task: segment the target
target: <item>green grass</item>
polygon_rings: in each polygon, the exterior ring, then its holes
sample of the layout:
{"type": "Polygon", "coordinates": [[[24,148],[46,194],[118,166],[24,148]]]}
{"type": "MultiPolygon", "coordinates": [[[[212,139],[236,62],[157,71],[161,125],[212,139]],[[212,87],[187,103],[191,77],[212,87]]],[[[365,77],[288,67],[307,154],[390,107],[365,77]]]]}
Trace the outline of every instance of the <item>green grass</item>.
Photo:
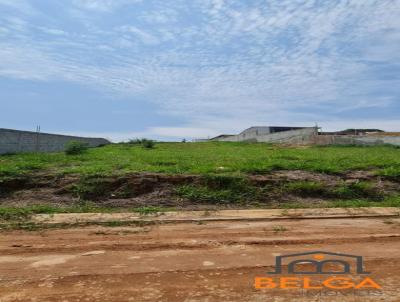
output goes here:
{"type": "Polygon", "coordinates": [[[142,206],[144,207],[135,208],[133,211],[145,216],[146,215],[150,215],[160,213],[162,213],[166,211],[166,209],[160,207],[146,206],[142,206]]]}
{"type": "MultiPolygon", "coordinates": [[[[117,198],[128,198],[136,195],[129,186],[114,184],[119,179],[106,177],[138,172],[154,172],[174,174],[200,174],[204,176],[200,183],[177,186],[174,191],[178,196],[201,203],[220,204],[237,204],[246,203],[268,207],[306,207],[304,204],[287,204],[273,205],[274,196],[289,194],[302,197],[320,197],[327,200],[320,205],[341,207],[354,206],[400,206],[399,198],[387,196],[378,190],[373,183],[361,182],[350,184],[343,183],[331,188],[319,182],[301,181],[285,182],[263,186],[251,184],[246,176],[250,174],[266,174],[274,170],[299,170],[338,174],[353,170],[371,170],[380,175],[400,181],[400,149],[389,146],[364,146],[289,147],[260,143],[206,142],[208,143],[157,143],[153,149],[146,149],[140,144],[117,144],[91,149],[80,155],[67,155],[63,153],[19,154],[0,156],[0,194],[8,194],[15,188],[23,188],[26,182],[36,178],[31,174],[41,172],[55,177],[69,174],[80,175],[67,189],[83,202],[73,206],[33,206],[22,208],[12,208],[0,207],[0,220],[24,219],[35,213],[66,213],[119,211],[121,209],[105,208],[84,201],[99,198],[109,198],[111,193],[117,198]]],[[[145,207],[137,209],[122,209],[126,211],[133,211],[144,215],[161,212],[160,208],[145,207]]]]}
{"type": "Polygon", "coordinates": [[[244,178],[225,176],[208,176],[203,184],[194,184],[178,186],[175,190],[175,194],[180,197],[199,203],[222,204],[246,204],[266,206],[276,199],[291,195],[307,198],[311,197],[328,200],[333,200],[337,199],[346,200],[359,199],[375,201],[379,201],[384,200],[386,196],[384,192],[379,190],[373,183],[363,181],[348,184],[343,182],[333,186],[329,186],[323,183],[312,181],[294,181],[271,184],[260,186],[252,185],[249,181],[244,178]]]}
{"type": "Polygon", "coordinates": [[[317,203],[309,204],[297,202],[283,203],[276,205],[276,208],[288,209],[297,208],[348,208],[371,207],[400,207],[400,195],[391,195],[393,196],[388,196],[383,199],[378,201],[374,201],[369,199],[351,199],[345,200],[341,199],[327,200],[317,203]]]}
{"type": "Polygon", "coordinates": [[[348,184],[344,182],[334,187],[329,187],[324,184],[319,182],[309,181],[293,181],[286,184],[281,188],[281,192],[286,192],[294,194],[303,197],[337,198],[344,199],[363,198],[367,199],[382,200],[384,197],[384,193],[379,190],[373,183],[362,181],[357,182],[348,184]]]}
{"type": "Polygon", "coordinates": [[[111,210],[107,208],[102,208],[88,202],[80,203],[72,206],[60,207],[48,205],[34,205],[22,207],[0,207],[0,221],[14,220],[24,220],[35,214],[45,214],[68,213],[74,213],[97,212],[107,212],[111,210]]]}
{"type": "Polygon", "coordinates": [[[286,227],[279,225],[278,226],[274,226],[273,229],[274,233],[282,233],[288,230],[286,227]]]}
{"type": "Polygon", "coordinates": [[[113,175],[134,172],[148,172],[209,174],[216,173],[220,174],[237,175],[245,173],[267,173],[273,170],[285,169],[290,170],[303,170],[330,173],[341,173],[349,170],[368,169],[373,169],[382,175],[395,178],[400,177],[400,149],[387,146],[375,146],[369,147],[353,146],[341,147],[337,146],[321,147],[314,146],[307,148],[284,147],[261,143],[250,144],[246,143],[209,142],[205,143],[159,143],[151,150],[143,148],[141,145],[129,144],[110,145],[99,148],[89,149],[85,154],[68,156],[63,153],[29,154],[5,155],[0,157],[0,180],[28,174],[33,172],[46,170],[56,174],[65,174],[70,173],[82,175],[113,175]]]}
{"type": "Polygon", "coordinates": [[[175,193],[179,196],[187,199],[201,203],[205,203],[218,204],[243,202],[247,200],[255,201],[260,197],[261,189],[252,185],[244,178],[236,176],[218,175],[207,175],[203,184],[195,185],[185,185],[179,186],[175,189],[175,193]]]}
{"type": "Polygon", "coordinates": [[[137,213],[141,215],[149,215],[157,213],[161,213],[170,210],[175,210],[171,208],[156,207],[146,206],[148,207],[127,208],[119,208],[99,206],[94,203],[85,201],[87,202],[81,202],[74,205],[65,206],[39,205],[35,205],[19,207],[9,207],[0,206],[0,221],[25,221],[31,216],[35,214],[49,214],[72,213],[105,213],[128,212],[132,212],[137,213]]]}
{"type": "Polygon", "coordinates": [[[282,191],[286,191],[286,192],[295,194],[301,196],[306,197],[310,196],[311,197],[315,197],[327,195],[328,192],[326,187],[321,183],[312,181],[294,181],[289,183],[288,183],[284,186],[282,191]]]}

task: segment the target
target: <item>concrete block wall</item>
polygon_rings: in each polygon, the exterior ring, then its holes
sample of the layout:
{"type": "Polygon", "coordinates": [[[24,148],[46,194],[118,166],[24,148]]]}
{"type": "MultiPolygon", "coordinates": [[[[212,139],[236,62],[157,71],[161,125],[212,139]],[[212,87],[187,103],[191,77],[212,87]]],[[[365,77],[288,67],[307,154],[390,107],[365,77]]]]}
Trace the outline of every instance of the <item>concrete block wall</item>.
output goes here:
{"type": "Polygon", "coordinates": [[[217,140],[220,141],[237,142],[241,141],[252,142],[266,142],[277,143],[300,144],[310,144],[315,143],[315,138],[317,135],[317,128],[313,127],[309,127],[300,129],[266,134],[256,134],[255,132],[251,132],[247,133],[245,139],[241,134],[219,139],[217,140]]]}
{"type": "Polygon", "coordinates": [[[311,144],[315,143],[315,138],[318,132],[316,127],[310,127],[309,128],[305,128],[280,132],[273,133],[266,135],[257,136],[256,139],[257,142],[283,143],[292,144],[297,144],[301,145],[306,144],[311,144]]]}
{"type": "Polygon", "coordinates": [[[110,142],[103,138],[91,138],[72,136],[54,134],[30,132],[31,131],[24,131],[0,128],[0,154],[9,153],[34,152],[56,152],[63,151],[67,143],[71,141],[77,141],[86,143],[90,147],[96,147],[102,145],[109,144],[110,142]]]}
{"type": "Polygon", "coordinates": [[[361,136],[353,135],[320,135],[316,137],[316,144],[323,145],[333,144],[344,145],[378,145],[387,144],[400,146],[400,136],[391,136],[380,135],[373,136],[375,135],[365,135],[361,136]]]}

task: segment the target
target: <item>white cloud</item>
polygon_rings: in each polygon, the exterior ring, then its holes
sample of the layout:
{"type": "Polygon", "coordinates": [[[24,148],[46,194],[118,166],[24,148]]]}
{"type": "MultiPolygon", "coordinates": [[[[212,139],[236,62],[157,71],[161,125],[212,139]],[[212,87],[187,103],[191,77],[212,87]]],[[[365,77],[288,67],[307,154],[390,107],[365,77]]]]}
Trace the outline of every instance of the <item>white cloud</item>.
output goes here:
{"type": "Polygon", "coordinates": [[[188,138],[202,137],[206,134],[213,136],[218,134],[218,132],[214,129],[203,128],[195,127],[153,127],[155,128],[150,128],[148,132],[147,133],[152,136],[156,136],[172,138],[184,138],[190,137],[188,138]]]}
{"type": "Polygon", "coordinates": [[[153,35],[148,33],[145,31],[134,26],[127,26],[127,25],[119,28],[119,30],[125,33],[129,33],[138,38],[145,44],[158,44],[159,42],[158,38],[153,35]]]}
{"type": "Polygon", "coordinates": [[[108,12],[125,5],[137,3],[143,1],[141,0],[74,0],[74,2],[76,6],[84,9],[97,11],[104,12],[108,12]]]}
{"type": "Polygon", "coordinates": [[[396,120],[392,119],[388,120],[378,119],[371,119],[367,120],[363,119],[340,119],[336,120],[327,120],[320,124],[322,127],[322,131],[334,131],[346,129],[362,128],[379,129],[383,130],[388,131],[398,132],[400,128],[400,121],[396,119],[396,120]]]}
{"type": "Polygon", "coordinates": [[[63,36],[67,35],[67,32],[64,31],[59,29],[53,28],[40,27],[39,29],[46,33],[53,35],[59,36],[63,36]]]}
{"type": "Polygon", "coordinates": [[[140,15],[140,19],[150,23],[163,24],[168,23],[172,23],[176,22],[178,17],[178,13],[177,10],[169,8],[166,9],[161,7],[156,9],[158,10],[149,11],[145,12],[140,15]]]}
{"type": "Polygon", "coordinates": [[[28,15],[37,13],[37,10],[28,2],[30,1],[22,0],[0,0],[0,6],[5,6],[13,9],[21,13],[28,15]]]}

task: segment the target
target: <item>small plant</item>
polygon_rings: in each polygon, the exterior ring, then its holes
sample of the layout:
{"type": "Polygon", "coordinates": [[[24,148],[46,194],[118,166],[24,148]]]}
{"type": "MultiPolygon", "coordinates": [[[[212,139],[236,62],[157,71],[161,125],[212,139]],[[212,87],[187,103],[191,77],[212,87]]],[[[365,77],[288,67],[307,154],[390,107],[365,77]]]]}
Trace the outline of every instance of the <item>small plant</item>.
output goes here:
{"type": "Polygon", "coordinates": [[[143,147],[147,149],[151,149],[154,148],[155,144],[156,143],[152,140],[146,139],[142,139],[141,142],[143,147]]]}
{"type": "Polygon", "coordinates": [[[144,207],[141,207],[134,209],[134,212],[136,212],[140,214],[141,215],[148,215],[157,214],[163,211],[163,209],[159,207],[146,206],[142,206],[144,207]]]}
{"type": "Polygon", "coordinates": [[[289,193],[296,194],[300,196],[308,197],[309,196],[322,196],[326,195],[327,191],[327,190],[322,183],[315,182],[311,181],[295,181],[288,183],[285,187],[285,188],[289,193]]]}
{"type": "Polygon", "coordinates": [[[11,208],[7,207],[3,208],[4,207],[0,208],[0,221],[15,220],[24,220],[28,219],[31,214],[32,214],[30,210],[29,209],[21,208],[11,208]]]}
{"type": "Polygon", "coordinates": [[[273,230],[275,233],[284,232],[288,230],[286,227],[279,225],[278,226],[274,226],[273,229],[273,230]]]}
{"type": "Polygon", "coordinates": [[[280,215],[283,216],[289,216],[289,214],[288,209],[284,209],[281,213],[280,215]]]}
{"type": "Polygon", "coordinates": [[[65,147],[65,154],[68,155],[76,155],[83,154],[88,149],[88,145],[85,143],[77,141],[71,141],[67,143],[65,147]]]}
{"type": "Polygon", "coordinates": [[[205,210],[203,214],[204,217],[208,217],[211,216],[211,212],[209,210],[205,210]]]}
{"type": "Polygon", "coordinates": [[[354,183],[350,184],[342,184],[337,188],[333,190],[331,194],[334,197],[345,199],[358,198],[368,198],[378,200],[384,200],[384,194],[377,188],[371,183],[363,181],[354,183]]]}

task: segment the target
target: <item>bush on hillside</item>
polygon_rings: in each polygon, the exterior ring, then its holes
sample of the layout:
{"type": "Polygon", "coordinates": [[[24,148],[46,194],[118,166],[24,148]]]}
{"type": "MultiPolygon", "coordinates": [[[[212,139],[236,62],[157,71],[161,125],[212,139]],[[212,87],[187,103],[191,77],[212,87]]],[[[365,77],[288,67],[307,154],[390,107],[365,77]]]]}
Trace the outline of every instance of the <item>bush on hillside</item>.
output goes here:
{"type": "Polygon", "coordinates": [[[152,140],[146,139],[142,139],[142,146],[145,148],[150,149],[154,148],[155,144],[156,143],[152,140]]]}
{"type": "Polygon", "coordinates": [[[142,144],[142,139],[136,138],[135,139],[131,139],[126,143],[129,144],[133,144],[131,145],[138,144],[142,144]]]}
{"type": "Polygon", "coordinates": [[[86,143],[77,141],[69,141],[65,146],[65,154],[68,155],[78,155],[83,153],[88,149],[88,145],[86,143]]]}

